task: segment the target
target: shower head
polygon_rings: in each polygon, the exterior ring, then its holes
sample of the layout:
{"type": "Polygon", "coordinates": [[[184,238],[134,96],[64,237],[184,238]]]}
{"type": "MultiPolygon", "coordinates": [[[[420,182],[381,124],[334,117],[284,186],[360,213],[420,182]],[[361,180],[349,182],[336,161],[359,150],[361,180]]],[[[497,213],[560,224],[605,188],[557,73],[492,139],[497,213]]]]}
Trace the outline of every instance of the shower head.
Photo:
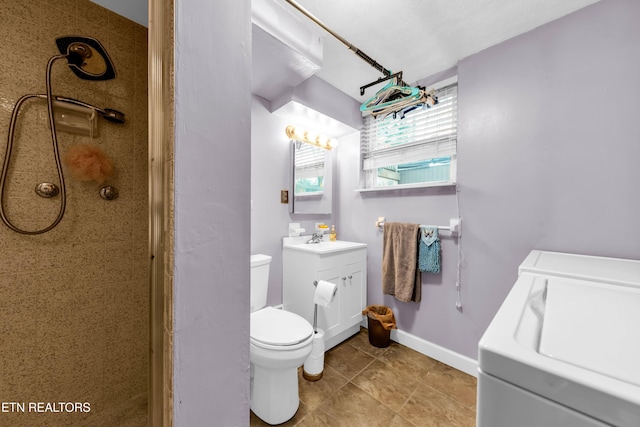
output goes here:
{"type": "Polygon", "coordinates": [[[56,39],[56,43],[61,54],[66,55],[70,69],[80,78],[88,80],[107,80],[115,78],[116,75],[115,68],[107,52],[98,40],[89,37],[75,36],[66,36],[56,39]]]}

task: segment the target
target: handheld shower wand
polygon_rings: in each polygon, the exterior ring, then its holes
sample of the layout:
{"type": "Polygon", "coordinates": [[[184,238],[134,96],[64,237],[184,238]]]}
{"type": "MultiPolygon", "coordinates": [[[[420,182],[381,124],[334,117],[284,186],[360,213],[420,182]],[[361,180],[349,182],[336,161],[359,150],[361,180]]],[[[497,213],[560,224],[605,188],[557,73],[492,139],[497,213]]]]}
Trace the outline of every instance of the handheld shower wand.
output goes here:
{"type": "MultiPolygon", "coordinates": [[[[46,95],[26,95],[20,98],[13,109],[8,132],[7,145],[0,181],[0,219],[12,230],[21,234],[34,235],[45,233],[51,230],[59,224],[64,215],[66,207],[66,187],[60,159],[59,147],[53,111],[53,102],[57,97],[53,97],[51,83],[51,71],[54,62],[60,59],[67,59],[70,69],[80,78],[88,80],[106,80],[114,78],[116,74],[112,61],[106,51],[97,40],[89,37],[69,36],[59,38],[55,41],[61,54],[52,56],[48,61],[46,69],[46,95]],[[23,102],[30,97],[44,97],[47,101],[47,107],[55,162],[60,183],[60,190],[61,200],[59,213],[54,221],[48,226],[42,229],[33,231],[23,230],[11,223],[5,212],[4,199],[7,176],[10,163],[13,146],[18,113],[23,102]]],[[[86,106],[94,109],[107,120],[119,123],[124,122],[124,114],[114,110],[107,109],[103,110],[83,102],[66,98],[60,100],[86,106]]]]}

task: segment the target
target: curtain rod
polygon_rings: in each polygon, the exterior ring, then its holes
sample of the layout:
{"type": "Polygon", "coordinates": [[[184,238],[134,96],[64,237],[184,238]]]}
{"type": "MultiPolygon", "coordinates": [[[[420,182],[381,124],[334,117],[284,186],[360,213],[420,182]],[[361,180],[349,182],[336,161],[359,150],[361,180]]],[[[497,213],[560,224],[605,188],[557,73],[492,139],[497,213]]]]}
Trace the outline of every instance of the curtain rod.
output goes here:
{"type": "MultiPolygon", "coordinates": [[[[364,87],[367,87],[385,80],[392,76],[392,72],[384,67],[365,53],[338,34],[329,28],[321,21],[294,0],[285,0],[290,4],[338,40],[345,45],[352,51],[371,66],[384,74],[386,78],[382,78],[375,82],[364,87]]],[[[403,81],[401,75],[398,83],[403,86],[410,86],[403,81]]],[[[361,94],[365,93],[364,92],[361,87],[361,94]]]]}

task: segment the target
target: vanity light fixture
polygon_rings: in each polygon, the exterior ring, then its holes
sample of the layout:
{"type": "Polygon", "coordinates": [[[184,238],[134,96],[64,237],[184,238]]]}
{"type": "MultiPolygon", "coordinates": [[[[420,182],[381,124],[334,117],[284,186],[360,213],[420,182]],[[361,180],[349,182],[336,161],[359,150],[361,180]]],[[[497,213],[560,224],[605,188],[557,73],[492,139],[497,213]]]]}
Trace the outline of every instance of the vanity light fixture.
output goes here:
{"type": "Polygon", "coordinates": [[[337,145],[337,140],[332,139],[325,135],[321,135],[313,131],[302,128],[298,126],[288,125],[285,130],[287,137],[291,140],[300,141],[323,149],[330,150],[337,145]]]}

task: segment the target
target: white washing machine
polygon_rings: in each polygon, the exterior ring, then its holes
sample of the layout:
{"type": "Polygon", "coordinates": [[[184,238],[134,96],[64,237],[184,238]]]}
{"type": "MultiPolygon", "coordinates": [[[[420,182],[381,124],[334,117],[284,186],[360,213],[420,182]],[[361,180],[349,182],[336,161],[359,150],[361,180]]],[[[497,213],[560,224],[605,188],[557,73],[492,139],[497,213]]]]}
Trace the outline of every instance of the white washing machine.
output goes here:
{"type": "Polygon", "coordinates": [[[532,251],[519,268],[519,277],[479,343],[479,361],[477,427],[565,427],[604,426],[640,427],[640,261],[538,251],[532,251]]]}

